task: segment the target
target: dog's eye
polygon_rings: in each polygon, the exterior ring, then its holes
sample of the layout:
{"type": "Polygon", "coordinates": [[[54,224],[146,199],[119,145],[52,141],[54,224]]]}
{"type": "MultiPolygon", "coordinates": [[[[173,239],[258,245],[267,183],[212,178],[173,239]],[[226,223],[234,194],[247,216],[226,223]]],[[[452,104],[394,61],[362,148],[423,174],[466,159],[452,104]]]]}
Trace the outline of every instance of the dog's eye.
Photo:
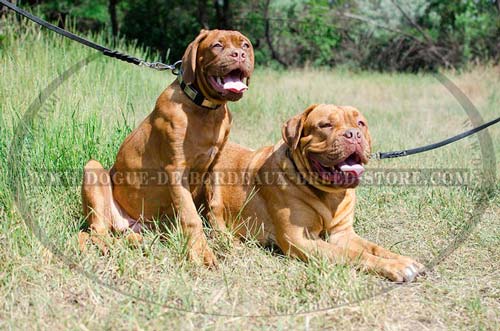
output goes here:
{"type": "Polygon", "coordinates": [[[320,128],[330,128],[332,127],[332,123],[328,122],[321,122],[323,123],[319,123],[318,126],[320,128]]]}
{"type": "Polygon", "coordinates": [[[212,47],[213,48],[223,48],[223,47],[222,43],[218,42],[217,42],[213,44],[212,47]]]}
{"type": "Polygon", "coordinates": [[[244,49],[248,49],[250,46],[251,45],[247,42],[244,42],[241,47],[244,49]]]}
{"type": "Polygon", "coordinates": [[[359,120],[357,124],[359,125],[357,126],[364,127],[366,126],[366,123],[364,121],[360,120],[359,120]]]}

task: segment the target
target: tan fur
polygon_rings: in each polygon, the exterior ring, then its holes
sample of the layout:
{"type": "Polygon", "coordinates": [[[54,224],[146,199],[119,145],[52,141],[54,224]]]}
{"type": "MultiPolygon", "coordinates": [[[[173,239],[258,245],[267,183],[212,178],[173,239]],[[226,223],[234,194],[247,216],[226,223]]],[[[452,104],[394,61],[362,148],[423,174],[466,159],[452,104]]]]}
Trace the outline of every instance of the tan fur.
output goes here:
{"type": "MultiPolygon", "coordinates": [[[[196,261],[201,260],[207,265],[212,265],[216,262],[215,257],[207,245],[196,203],[201,191],[201,185],[192,185],[187,178],[193,172],[202,174],[209,170],[228,137],[231,124],[231,117],[225,102],[238,100],[242,95],[232,94],[222,95],[216,91],[208,81],[208,75],[224,75],[235,69],[240,69],[248,78],[253,70],[253,50],[248,39],[237,31],[202,30],[197,38],[187,47],[182,64],[184,82],[195,84],[208,100],[221,104],[217,109],[208,109],[197,106],[184,93],[176,79],[159,97],[153,111],[124,141],[116,157],[116,161],[109,173],[96,161],[92,160],[84,167],[84,182],[82,186],[82,196],[84,213],[87,218],[91,231],[90,237],[105,251],[109,230],[139,232],[141,226],[154,218],[179,215],[182,229],[189,239],[188,246],[189,257],[196,261]],[[236,62],[233,52],[244,52],[244,60],[236,62]],[[214,43],[221,43],[224,48],[213,48],[214,43]],[[168,183],[158,185],[160,176],[164,182],[168,179],[168,183]],[[144,178],[154,179],[150,184],[144,178]],[[91,181],[98,177],[98,184],[91,181]]],[[[83,249],[88,236],[80,233],[80,244],[83,249]]],[[[139,237],[135,234],[128,239],[141,241],[139,237]]]]}
{"type": "Polygon", "coordinates": [[[325,256],[333,262],[359,262],[362,268],[385,276],[395,281],[410,281],[423,269],[422,265],[409,258],[395,254],[358,236],[353,229],[355,202],[356,198],[354,184],[336,186],[317,180],[308,161],[311,154],[325,162],[337,163],[356,150],[360,152],[363,164],[369,161],[371,138],[364,118],[359,111],[351,107],[339,107],[331,105],[313,105],[302,113],[290,119],[283,127],[283,142],[254,151],[231,143],[226,144],[213,171],[208,197],[212,212],[210,220],[214,227],[224,230],[229,223],[238,235],[245,236],[250,234],[263,242],[273,241],[287,254],[306,260],[313,255],[325,256]],[[344,137],[347,130],[361,133],[359,142],[353,143],[344,137]],[[331,127],[320,128],[321,123],[331,123],[331,127]]]}

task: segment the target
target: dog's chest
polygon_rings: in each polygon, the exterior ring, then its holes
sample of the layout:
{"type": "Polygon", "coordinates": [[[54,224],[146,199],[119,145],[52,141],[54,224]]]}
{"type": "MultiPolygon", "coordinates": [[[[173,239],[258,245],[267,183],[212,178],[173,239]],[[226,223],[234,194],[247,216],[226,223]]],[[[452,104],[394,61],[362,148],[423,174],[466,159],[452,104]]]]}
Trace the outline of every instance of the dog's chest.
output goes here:
{"type": "Polygon", "coordinates": [[[217,144],[206,149],[197,154],[194,161],[194,169],[199,170],[204,170],[209,167],[214,160],[220,149],[220,146],[217,144]]]}
{"type": "Polygon", "coordinates": [[[223,145],[229,132],[229,126],[226,120],[223,118],[223,120],[206,122],[199,126],[197,130],[193,131],[191,135],[194,139],[190,142],[194,168],[201,170],[209,167],[216,157],[223,145]]]}

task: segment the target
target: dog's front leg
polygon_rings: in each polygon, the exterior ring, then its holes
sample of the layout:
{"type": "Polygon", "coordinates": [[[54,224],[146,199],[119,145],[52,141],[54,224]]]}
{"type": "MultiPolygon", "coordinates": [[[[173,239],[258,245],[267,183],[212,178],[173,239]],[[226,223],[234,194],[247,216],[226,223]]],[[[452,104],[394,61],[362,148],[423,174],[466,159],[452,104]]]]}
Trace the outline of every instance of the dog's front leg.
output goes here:
{"type": "Polygon", "coordinates": [[[210,173],[206,182],[205,183],[205,199],[209,209],[207,217],[209,222],[213,229],[220,233],[220,232],[224,233],[228,231],[226,225],[224,218],[224,210],[221,183],[219,179],[220,174],[216,172],[210,173]]]}
{"type": "Polygon", "coordinates": [[[329,242],[336,246],[345,247],[359,251],[365,252],[371,255],[381,258],[376,268],[371,271],[373,271],[381,274],[393,280],[400,281],[411,281],[426,268],[421,264],[409,257],[400,255],[392,252],[380,246],[361,237],[354,232],[354,229],[349,229],[332,234],[329,238],[329,242]]]}
{"type": "Polygon", "coordinates": [[[341,264],[359,262],[369,269],[375,269],[377,265],[379,258],[355,247],[335,245],[324,240],[317,235],[311,234],[305,229],[295,228],[292,233],[289,228],[287,232],[277,236],[277,240],[280,247],[284,252],[292,256],[297,257],[304,261],[308,261],[312,257],[324,257],[335,263],[341,264]]]}
{"type": "Polygon", "coordinates": [[[211,267],[216,265],[216,258],[211,249],[209,248],[206,237],[203,231],[203,224],[195,205],[190,190],[189,179],[189,169],[178,169],[173,171],[166,171],[170,181],[171,197],[173,206],[178,215],[183,233],[187,238],[187,248],[188,258],[195,262],[202,262],[207,266],[211,267]]]}
{"type": "Polygon", "coordinates": [[[410,257],[400,255],[395,253],[359,236],[359,235],[355,233],[353,229],[351,229],[331,235],[329,239],[330,242],[342,245],[343,244],[349,242],[350,247],[355,246],[357,249],[364,250],[373,255],[389,259],[399,259],[410,260],[410,257]]]}
{"type": "Polygon", "coordinates": [[[277,239],[280,246],[284,251],[291,255],[306,261],[312,256],[319,256],[327,258],[334,263],[358,265],[364,270],[382,275],[394,281],[411,281],[415,278],[416,274],[412,269],[411,264],[406,264],[399,260],[383,258],[369,253],[366,249],[361,248],[357,245],[350,241],[333,243],[325,241],[317,236],[307,235],[307,231],[297,229],[294,234],[289,232],[277,239]]]}

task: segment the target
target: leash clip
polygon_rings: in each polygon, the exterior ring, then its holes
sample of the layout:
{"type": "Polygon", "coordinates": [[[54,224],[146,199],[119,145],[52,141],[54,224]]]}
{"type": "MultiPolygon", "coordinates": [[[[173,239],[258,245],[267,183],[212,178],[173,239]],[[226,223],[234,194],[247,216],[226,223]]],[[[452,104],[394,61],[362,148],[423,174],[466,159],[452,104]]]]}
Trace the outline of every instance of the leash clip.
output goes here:
{"type": "Polygon", "coordinates": [[[181,74],[182,72],[182,67],[181,69],[182,61],[183,60],[180,60],[176,62],[172,65],[172,74],[176,75],[177,76],[181,74]]]}
{"type": "Polygon", "coordinates": [[[172,65],[168,65],[160,62],[151,62],[141,61],[140,65],[143,66],[145,66],[159,71],[172,70],[174,69],[172,65]]]}
{"type": "Polygon", "coordinates": [[[181,69],[180,65],[182,64],[182,60],[180,60],[171,65],[166,64],[159,62],[151,62],[141,61],[138,66],[143,66],[156,70],[160,71],[171,70],[174,75],[179,75],[181,69]]]}

